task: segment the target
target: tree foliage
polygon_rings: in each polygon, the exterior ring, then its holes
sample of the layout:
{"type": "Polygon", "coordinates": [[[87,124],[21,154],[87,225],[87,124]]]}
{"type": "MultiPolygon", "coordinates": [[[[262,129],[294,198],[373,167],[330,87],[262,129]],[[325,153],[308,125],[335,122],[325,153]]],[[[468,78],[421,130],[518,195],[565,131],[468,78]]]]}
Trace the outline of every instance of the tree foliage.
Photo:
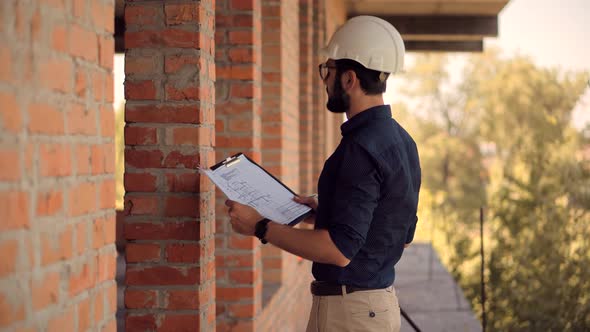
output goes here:
{"type": "Polygon", "coordinates": [[[411,121],[416,124],[412,132],[419,144],[424,176],[424,189],[421,198],[420,214],[427,217],[444,240],[435,245],[449,269],[463,286],[476,311],[480,312],[478,215],[480,206],[487,206],[486,243],[486,280],[488,328],[497,331],[577,331],[590,329],[590,168],[590,162],[579,154],[586,142],[582,134],[571,127],[571,112],[586,87],[588,75],[581,73],[566,73],[556,69],[539,68],[527,58],[519,57],[504,60],[495,50],[479,55],[472,55],[467,58],[461,81],[455,83],[447,71],[449,56],[421,55],[409,72],[410,83],[406,89],[410,97],[420,102],[411,121]]]}

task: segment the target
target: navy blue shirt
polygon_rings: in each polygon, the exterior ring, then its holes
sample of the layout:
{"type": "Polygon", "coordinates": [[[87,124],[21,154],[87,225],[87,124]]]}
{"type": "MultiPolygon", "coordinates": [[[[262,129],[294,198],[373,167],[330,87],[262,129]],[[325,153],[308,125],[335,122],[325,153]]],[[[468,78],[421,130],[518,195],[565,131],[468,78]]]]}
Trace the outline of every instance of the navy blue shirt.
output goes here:
{"type": "Polygon", "coordinates": [[[345,267],[313,262],[312,273],[317,280],[368,288],[384,288],[390,286],[395,278],[394,265],[400,260],[405,244],[412,241],[417,220],[417,208],[419,191],[421,180],[421,172],[416,144],[409,134],[393,119],[388,104],[368,109],[354,116],[341,126],[342,139],[335,151],[326,161],[318,182],[319,204],[316,217],[315,228],[328,230],[332,240],[343,255],[350,259],[350,263],[345,267]]]}

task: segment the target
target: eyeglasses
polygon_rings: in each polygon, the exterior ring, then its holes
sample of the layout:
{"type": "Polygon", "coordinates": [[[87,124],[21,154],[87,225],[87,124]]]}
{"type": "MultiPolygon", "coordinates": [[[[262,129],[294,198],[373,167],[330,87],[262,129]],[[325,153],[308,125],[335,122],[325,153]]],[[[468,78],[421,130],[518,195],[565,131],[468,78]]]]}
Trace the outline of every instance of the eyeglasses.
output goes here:
{"type": "Polygon", "coordinates": [[[328,65],[327,63],[323,63],[318,66],[318,68],[320,77],[322,80],[326,80],[328,78],[329,74],[329,69],[334,69],[338,68],[334,65],[328,65]]]}

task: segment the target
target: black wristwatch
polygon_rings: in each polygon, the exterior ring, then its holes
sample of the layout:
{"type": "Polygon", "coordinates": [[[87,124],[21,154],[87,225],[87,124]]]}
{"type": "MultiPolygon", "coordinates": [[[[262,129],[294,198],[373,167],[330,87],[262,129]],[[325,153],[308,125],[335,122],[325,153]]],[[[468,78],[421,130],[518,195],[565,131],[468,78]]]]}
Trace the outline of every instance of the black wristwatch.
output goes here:
{"type": "Polygon", "coordinates": [[[268,218],[264,218],[256,223],[255,228],[255,236],[264,244],[268,243],[265,239],[268,227],[267,226],[270,221],[268,218]]]}

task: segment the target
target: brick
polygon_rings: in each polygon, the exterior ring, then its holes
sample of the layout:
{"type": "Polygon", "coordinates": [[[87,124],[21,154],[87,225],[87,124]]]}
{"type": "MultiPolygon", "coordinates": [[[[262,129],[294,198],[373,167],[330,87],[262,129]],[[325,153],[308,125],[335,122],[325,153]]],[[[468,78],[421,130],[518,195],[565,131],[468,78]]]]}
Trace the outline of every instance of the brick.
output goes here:
{"type": "Polygon", "coordinates": [[[99,254],[97,258],[97,267],[98,271],[97,276],[97,283],[101,283],[105,281],[109,281],[115,279],[116,269],[116,254],[113,252],[104,252],[106,253],[99,254]]]}
{"type": "Polygon", "coordinates": [[[85,18],[86,14],[86,9],[87,9],[85,0],[73,0],[73,3],[72,8],[74,16],[80,18],[85,18]]]}
{"type": "Polygon", "coordinates": [[[114,101],[114,81],[113,77],[109,74],[105,82],[105,94],[104,98],[105,98],[104,102],[109,103],[113,103],[114,101]]]}
{"type": "Polygon", "coordinates": [[[155,55],[156,56],[144,56],[146,57],[138,56],[125,56],[125,74],[129,75],[134,74],[160,74],[161,70],[160,66],[158,66],[159,60],[158,62],[159,56],[155,55]]]}
{"type": "Polygon", "coordinates": [[[167,135],[166,143],[169,145],[184,145],[199,146],[197,145],[212,146],[213,144],[213,131],[208,127],[182,127],[178,128],[167,128],[167,135]]]}
{"type": "Polygon", "coordinates": [[[155,100],[157,94],[156,87],[154,81],[150,80],[142,81],[131,81],[125,80],[125,99],[130,100],[155,100]]]}
{"type": "Polygon", "coordinates": [[[33,103],[28,107],[29,121],[28,129],[32,133],[56,135],[64,133],[64,117],[63,113],[54,107],[47,104],[33,103]]]}
{"type": "Polygon", "coordinates": [[[256,33],[250,30],[248,31],[240,30],[236,30],[238,31],[229,31],[229,43],[231,44],[242,45],[250,45],[259,44],[259,39],[261,38],[257,36],[256,33]]]}
{"type": "Polygon", "coordinates": [[[55,51],[63,53],[67,52],[68,48],[68,32],[65,26],[61,25],[56,25],[53,30],[52,33],[51,41],[52,43],[52,47],[55,51]]]}
{"type": "Polygon", "coordinates": [[[109,36],[98,36],[98,43],[99,63],[104,69],[112,70],[114,61],[114,40],[112,36],[108,35],[109,36]]]}
{"type": "Polygon", "coordinates": [[[75,226],[76,232],[75,242],[76,246],[76,253],[79,255],[83,254],[90,246],[88,243],[88,230],[87,223],[88,222],[84,221],[79,223],[75,226]]]}
{"type": "Polygon", "coordinates": [[[171,196],[166,199],[166,203],[164,212],[166,216],[171,217],[199,217],[199,196],[192,196],[188,197],[182,196],[171,196]]]}
{"type": "Polygon", "coordinates": [[[110,319],[114,318],[115,314],[117,310],[117,285],[114,283],[109,283],[104,289],[105,297],[106,301],[105,306],[105,312],[107,315],[107,320],[110,319]]]}
{"type": "Polygon", "coordinates": [[[147,267],[128,265],[126,273],[126,285],[140,285],[147,286],[152,285],[156,286],[173,285],[197,285],[200,281],[198,268],[163,266],[147,267]]]}
{"type": "Polygon", "coordinates": [[[14,289],[12,288],[10,289],[4,288],[0,290],[0,326],[3,327],[9,326],[15,322],[24,320],[25,316],[24,302],[22,298],[20,298],[14,294],[14,289]]]}
{"type": "Polygon", "coordinates": [[[25,228],[29,228],[30,223],[29,214],[29,201],[28,194],[24,192],[0,192],[0,211],[2,211],[2,222],[0,222],[0,231],[13,230],[25,228]]]}
{"type": "Polygon", "coordinates": [[[260,96],[260,87],[255,85],[255,83],[245,82],[233,82],[230,87],[230,98],[256,98],[260,96]]]}
{"type": "Polygon", "coordinates": [[[109,143],[102,145],[93,145],[91,148],[91,160],[92,174],[109,174],[114,173],[115,161],[114,144],[109,143]]]}
{"type": "Polygon", "coordinates": [[[201,179],[198,173],[187,173],[183,174],[166,174],[166,187],[169,192],[179,192],[196,193],[200,192],[200,181],[201,179]]]}
{"type": "Polygon", "coordinates": [[[0,261],[0,279],[5,277],[16,272],[17,259],[19,254],[19,245],[17,240],[13,239],[8,239],[4,240],[0,240],[0,250],[3,254],[3,258],[0,261]]]}
{"type": "Polygon", "coordinates": [[[97,131],[96,122],[96,112],[93,110],[89,110],[85,105],[76,103],[72,104],[67,116],[68,128],[68,133],[70,134],[95,135],[97,131]]]}
{"type": "Polygon", "coordinates": [[[125,11],[125,21],[128,26],[148,26],[155,25],[160,20],[158,16],[161,12],[161,7],[152,6],[140,4],[140,5],[131,4],[126,6],[125,11]]]}
{"type": "Polygon", "coordinates": [[[71,24],[69,30],[70,28],[70,42],[69,42],[71,54],[76,57],[79,57],[91,62],[95,62],[98,58],[98,44],[97,35],[95,32],[89,31],[80,26],[76,24],[71,24]]]}
{"type": "Polygon", "coordinates": [[[166,222],[157,224],[147,223],[126,223],[124,227],[124,235],[127,240],[190,240],[195,241],[200,238],[200,223],[196,222],[166,222]]]}
{"type": "Polygon", "coordinates": [[[187,85],[183,82],[170,81],[165,85],[166,96],[166,100],[173,101],[182,101],[186,100],[191,101],[200,100],[203,93],[206,95],[207,91],[196,83],[191,84],[187,85]]]}
{"type": "MultiPolygon", "coordinates": [[[[8,94],[0,92],[0,105],[3,105],[0,109],[0,125],[3,130],[14,133],[18,132],[21,128],[22,122],[21,111],[14,94],[8,94]]],[[[2,51],[0,49],[0,54],[2,51]]]]}
{"type": "Polygon", "coordinates": [[[166,257],[168,262],[179,263],[195,263],[199,262],[201,254],[200,245],[198,244],[171,244],[166,246],[166,257]]]}
{"type": "Polygon", "coordinates": [[[97,293],[93,298],[94,307],[94,311],[93,313],[95,322],[99,322],[103,320],[105,315],[104,312],[104,301],[105,303],[104,298],[102,291],[101,293],[97,293]]]}
{"type": "Polygon", "coordinates": [[[246,80],[254,80],[256,77],[256,67],[249,65],[238,66],[234,65],[228,66],[216,66],[216,77],[220,79],[246,80]]]}
{"type": "Polygon", "coordinates": [[[13,82],[13,71],[14,65],[12,61],[13,56],[11,52],[12,48],[5,47],[5,48],[0,49],[0,80],[2,81],[13,82]]]}
{"type": "Polygon", "coordinates": [[[228,248],[233,249],[244,249],[251,250],[255,248],[258,244],[255,242],[256,238],[251,236],[245,236],[237,234],[232,234],[231,236],[230,234],[229,244],[228,248]]]}
{"type": "Polygon", "coordinates": [[[76,174],[81,175],[86,175],[91,173],[91,167],[92,163],[91,158],[90,147],[85,144],[76,145],[74,150],[76,165],[76,174]]]}
{"type": "Polygon", "coordinates": [[[171,29],[155,30],[143,30],[125,33],[125,46],[132,49],[139,48],[157,48],[162,47],[200,49],[202,45],[201,33],[194,30],[171,29]]]}
{"type": "Polygon", "coordinates": [[[184,310],[199,309],[199,291],[195,289],[196,290],[171,290],[166,293],[166,299],[165,303],[167,303],[166,309],[171,310],[184,310]]]}
{"type": "Polygon", "coordinates": [[[47,272],[40,278],[33,278],[32,283],[32,301],[33,309],[40,310],[45,308],[50,305],[57,304],[59,299],[60,285],[60,276],[59,272],[47,272]]]}
{"type": "Polygon", "coordinates": [[[206,14],[205,14],[204,10],[199,3],[190,3],[186,4],[165,4],[164,8],[166,19],[166,25],[177,25],[189,23],[198,23],[203,22],[206,14]]]}
{"type": "Polygon", "coordinates": [[[112,106],[110,103],[100,108],[100,134],[102,137],[111,138],[115,136],[115,114],[112,106]]]}
{"type": "Polygon", "coordinates": [[[69,216],[79,216],[91,212],[95,211],[97,203],[96,189],[96,185],[93,183],[81,183],[69,189],[69,208],[70,206],[69,216]]]}
{"type": "Polygon", "coordinates": [[[198,169],[201,158],[201,154],[197,153],[185,153],[178,151],[172,151],[167,154],[163,163],[163,166],[167,168],[178,168],[182,166],[189,169],[198,169]]]}
{"type": "Polygon", "coordinates": [[[73,306],[68,309],[59,311],[59,314],[55,316],[50,318],[47,324],[45,332],[58,332],[75,331],[75,325],[74,327],[75,317],[73,306]]]}
{"type": "Polygon", "coordinates": [[[157,177],[151,174],[147,173],[127,173],[127,171],[124,175],[124,184],[126,192],[152,192],[156,191],[156,183],[157,177]]]}
{"type": "Polygon", "coordinates": [[[69,146],[58,144],[42,144],[39,148],[39,168],[41,176],[45,177],[60,176],[66,176],[71,174],[71,155],[69,146]]]}
{"type": "Polygon", "coordinates": [[[105,90],[105,80],[107,80],[107,75],[103,72],[99,70],[97,70],[92,72],[92,88],[94,99],[94,100],[98,101],[102,101],[102,99],[106,91],[105,90]]]}
{"type": "Polygon", "coordinates": [[[158,143],[157,134],[157,128],[143,127],[132,127],[128,125],[124,128],[125,142],[126,145],[150,145],[158,143]]]}
{"type": "Polygon", "coordinates": [[[75,270],[70,274],[69,283],[69,295],[74,296],[87,289],[91,288],[95,281],[95,277],[96,275],[93,270],[89,264],[85,264],[77,270],[75,270]]]}
{"type": "Polygon", "coordinates": [[[12,149],[4,148],[0,147],[0,181],[15,181],[20,179],[21,175],[21,165],[19,156],[20,154],[17,149],[12,149]]]}
{"type": "Polygon", "coordinates": [[[92,248],[98,249],[108,244],[114,243],[116,236],[116,224],[114,216],[109,216],[104,218],[97,218],[93,221],[92,244],[92,248]]]}
{"type": "Polygon", "coordinates": [[[223,301],[235,301],[240,300],[253,299],[255,291],[254,287],[242,287],[238,286],[232,287],[227,287],[217,286],[216,291],[216,300],[223,301]]]}
{"type": "Polygon", "coordinates": [[[78,323],[76,331],[85,331],[91,327],[90,320],[90,302],[89,298],[86,298],[77,303],[77,311],[78,323]]]}
{"type": "Polygon", "coordinates": [[[140,290],[126,289],[124,299],[125,307],[129,309],[157,308],[157,292],[152,290],[140,290]]]}
{"type": "Polygon", "coordinates": [[[129,148],[125,148],[125,163],[130,166],[140,168],[158,168],[162,165],[164,158],[162,151],[158,150],[136,150],[129,148]]]}
{"type": "Polygon", "coordinates": [[[88,75],[87,70],[81,67],[77,67],[76,72],[75,82],[75,86],[74,90],[77,96],[81,97],[85,97],[87,90],[88,75]]]}
{"type": "Polygon", "coordinates": [[[115,180],[106,180],[99,184],[100,203],[99,208],[102,209],[113,209],[115,206],[116,193],[115,192],[115,180]]]}
{"type": "Polygon", "coordinates": [[[147,262],[152,261],[160,261],[160,245],[156,244],[134,243],[128,243],[125,251],[127,263],[147,262]]]}
{"type": "Polygon", "coordinates": [[[256,281],[257,277],[257,275],[256,270],[230,270],[229,273],[229,278],[230,282],[237,284],[252,284],[256,281]]]}
{"type": "Polygon", "coordinates": [[[131,194],[127,194],[125,197],[125,209],[129,215],[156,215],[158,210],[158,197],[154,196],[139,196],[131,194]]]}
{"type": "Polygon", "coordinates": [[[175,73],[186,67],[190,67],[195,66],[198,71],[201,71],[204,65],[203,64],[204,60],[200,57],[193,55],[170,55],[165,57],[165,73],[175,73]]]}
{"type": "Polygon", "coordinates": [[[49,216],[54,215],[62,210],[63,206],[63,195],[61,191],[49,191],[37,194],[37,201],[36,216],[49,216]]]}
{"type": "Polygon", "coordinates": [[[44,266],[63,260],[70,259],[73,255],[73,250],[72,246],[73,242],[72,233],[72,228],[66,228],[56,231],[45,232],[40,235],[41,244],[41,264],[44,266]]]}
{"type": "Polygon", "coordinates": [[[196,314],[167,314],[163,315],[162,321],[158,331],[163,332],[174,332],[178,331],[187,332],[200,332],[200,315],[195,313],[196,314]]]}
{"type": "Polygon", "coordinates": [[[198,105],[185,106],[181,105],[174,106],[170,105],[130,106],[127,102],[126,109],[126,121],[131,123],[135,122],[156,123],[191,123],[196,124],[205,122],[205,118],[210,119],[203,112],[198,105]]]}
{"type": "Polygon", "coordinates": [[[38,76],[40,85],[43,87],[65,93],[71,91],[72,85],[73,65],[71,61],[64,59],[57,59],[53,59],[41,60],[38,65],[39,67],[39,72],[38,76]]]}
{"type": "Polygon", "coordinates": [[[128,312],[125,323],[126,330],[131,331],[151,331],[156,330],[156,320],[154,315],[147,314],[141,315],[133,315],[128,312]]]}

